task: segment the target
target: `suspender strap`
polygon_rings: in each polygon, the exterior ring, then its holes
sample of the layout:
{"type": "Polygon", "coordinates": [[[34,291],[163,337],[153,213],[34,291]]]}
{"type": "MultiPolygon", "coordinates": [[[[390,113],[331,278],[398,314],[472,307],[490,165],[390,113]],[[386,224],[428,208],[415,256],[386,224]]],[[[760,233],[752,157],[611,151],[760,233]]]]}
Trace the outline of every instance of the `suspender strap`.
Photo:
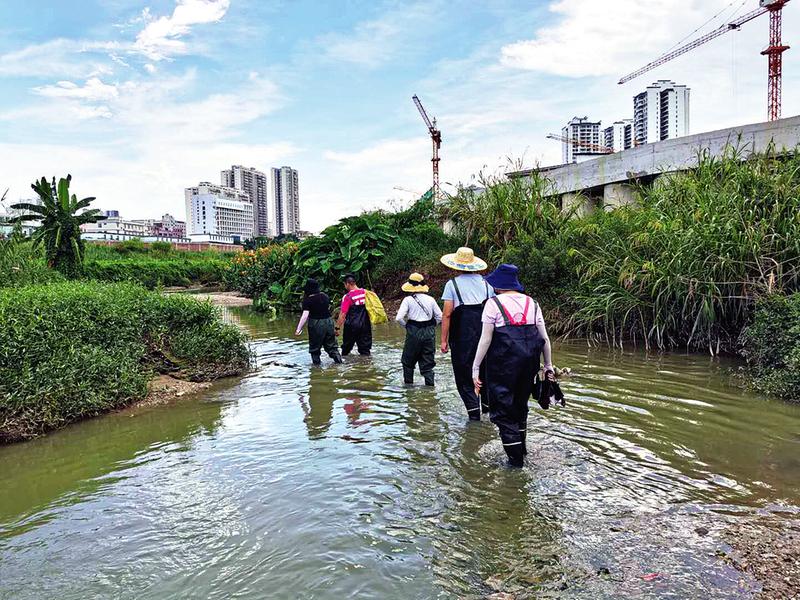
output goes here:
{"type": "Polygon", "coordinates": [[[454,278],[453,280],[451,280],[459,302],[459,304],[464,304],[463,299],[456,281],[454,278]]]}
{"type": "MultiPolygon", "coordinates": [[[[526,296],[526,298],[521,319],[518,321],[514,320],[496,295],[493,299],[497,305],[503,318],[505,325],[519,326],[528,324],[527,319],[527,315],[530,305],[530,298],[526,296]]],[[[534,323],[535,325],[535,318],[534,323]]]]}
{"type": "Polygon", "coordinates": [[[429,317],[429,319],[433,319],[433,315],[428,315],[428,311],[422,304],[418,299],[415,294],[411,296],[421,309],[422,309],[426,316],[430,316],[429,317]]]}
{"type": "Polygon", "coordinates": [[[497,296],[496,297],[492,298],[498,307],[500,313],[503,318],[505,326],[511,325],[509,316],[507,312],[497,296]]]}
{"type": "Polygon", "coordinates": [[[488,300],[490,296],[489,288],[488,283],[484,280],[486,295],[485,301],[486,300],[488,300]]]}

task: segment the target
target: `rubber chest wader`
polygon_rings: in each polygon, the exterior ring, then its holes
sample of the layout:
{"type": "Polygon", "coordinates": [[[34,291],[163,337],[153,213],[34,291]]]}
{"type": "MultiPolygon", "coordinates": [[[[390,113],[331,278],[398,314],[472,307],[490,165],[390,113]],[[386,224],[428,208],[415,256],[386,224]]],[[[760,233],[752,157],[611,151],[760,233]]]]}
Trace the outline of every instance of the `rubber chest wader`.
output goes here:
{"type": "MultiPolygon", "coordinates": [[[[451,351],[451,359],[457,390],[466,408],[470,420],[480,421],[481,412],[488,413],[487,394],[485,388],[481,390],[480,398],[476,395],[472,378],[472,366],[477,350],[482,330],[481,318],[485,303],[489,298],[489,289],[486,283],[486,298],[481,304],[465,305],[456,281],[453,278],[452,283],[458,299],[459,304],[453,311],[451,318],[449,340],[451,351]]],[[[485,362],[481,367],[480,376],[483,381],[485,373],[485,362]]]]}
{"type": "Polygon", "coordinates": [[[435,332],[436,322],[433,318],[427,321],[407,321],[406,326],[406,337],[401,362],[403,368],[404,382],[408,384],[413,383],[413,372],[417,362],[426,385],[434,386],[435,348],[435,332]]]}
{"type": "Polygon", "coordinates": [[[324,319],[309,319],[308,324],[309,352],[312,358],[312,363],[316,365],[321,364],[321,350],[324,349],[329,356],[333,359],[335,363],[341,363],[342,359],[338,347],[334,330],[334,324],[332,319],[329,317],[324,319]]]}
{"type": "Polygon", "coordinates": [[[365,305],[360,305],[352,304],[348,310],[344,323],[342,349],[342,355],[347,356],[352,350],[356,344],[360,355],[369,355],[372,345],[372,333],[370,320],[365,305]]]}
{"type": "Polygon", "coordinates": [[[485,386],[487,390],[491,421],[498,427],[504,449],[512,466],[522,466],[525,449],[528,409],[528,401],[531,395],[535,376],[539,369],[540,356],[545,342],[535,325],[536,315],[532,324],[527,323],[527,312],[531,301],[527,297],[521,320],[514,320],[496,296],[494,300],[497,304],[506,326],[494,328],[492,341],[485,360],[486,370],[485,386]]]}

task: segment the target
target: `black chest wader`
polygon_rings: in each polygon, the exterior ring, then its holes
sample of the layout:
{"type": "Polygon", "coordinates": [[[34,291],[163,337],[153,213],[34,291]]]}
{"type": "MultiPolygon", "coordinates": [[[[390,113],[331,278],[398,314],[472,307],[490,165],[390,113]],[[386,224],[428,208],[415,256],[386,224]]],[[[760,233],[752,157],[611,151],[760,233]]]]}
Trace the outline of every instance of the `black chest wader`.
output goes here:
{"type": "Polygon", "coordinates": [[[354,304],[350,306],[345,319],[343,330],[342,355],[347,356],[352,350],[354,346],[357,346],[359,355],[369,355],[372,347],[372,333],[371,324],[365,305],[356,305],[354,304]]]}
{"type": "Polygon", "coordinates": [[[512,466],[522,466],[525,449],[528,409],[528,402],[532,392],[535,376],[538,374],[541,352],[545,343],[535,324],[528,324],[525,318],[527,311],[527,304],[521,322],[514,322],[498,299],[494,297],[506,326],[495,328],[490,346],[485,359],[486,370],[485,387],[487,389],[490,412],[490,419],[498,428],[504,449],[512,466]]]}
{"type": "Polygon", "coordinates": [[[435,332],[436,322],[434,318],[428,321],[407,321],[406,326],[406,336],[401,361],[403,369],[404,383],[413,384],[413,375],[415,366],[419,363],[419,369],[427,386],[434,386],[435,348],[435,332]]]}
{"type": "Polygon", "coordinates": [[[324,319],[309,319],[307,327],[309,343],[309,351],[314,365],[321,365],[321,351],[323,348],[335,363],[341,363],[342,359],[338,347],[335,334],[333,320],[329,317],[324,319]]]}
{"type": "MultiPolygon", "coordinates": [[[[454,309],[451,317],[449,335],[449,343],[451,351],[451,359],[457,390],[464,404],[470,420],[480,421],[481,412],[489,412],[485,387],[481,391],[480,397],[475,393],[472,375],[472,366],[476,353],[482,330],[481,318],[485,303],[489,296],[488,284],[486,284],[486,300],[479,304],[465,305],[455,279],[452,282],[460,304],[454,309]]],[[[485,368],[482,364],[480,374],[482,381],[485,374],[485,368]]]]}

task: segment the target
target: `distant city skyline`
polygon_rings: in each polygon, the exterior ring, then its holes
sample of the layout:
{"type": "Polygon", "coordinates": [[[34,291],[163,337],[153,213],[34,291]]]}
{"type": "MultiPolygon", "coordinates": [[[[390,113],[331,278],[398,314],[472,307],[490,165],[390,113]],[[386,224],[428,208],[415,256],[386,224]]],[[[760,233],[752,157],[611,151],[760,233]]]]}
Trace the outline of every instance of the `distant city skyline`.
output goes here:
{"type": "MultiPolygon", "coordinates": [[[[768,40],[768,18],[762,17],[621,87],[616,81],[690,35],[698,35],[759,4],[757,0],[686,0],[677,5],[659,0],[624,0],[442,1],[354,0],[345,4],[302,0],[280,4],[267,0],[193,0],[48,2],[8,0],[0,4],[0,84],[0,193],[9,188],[7,203],[31,197],[30,185],[36,178],[71,175],[77,196],[97,196],[97,208],[115,208],[135,220],[182,211],[183,187],[217,179],[221,170],[234,165],[254,166],[268,175],[267,166],[290,165],[302,175],[302,228],[314,231],[362,209],[387,207],[389,200],[407,202],[429,188],[431,143],[410,98],[417,93],[442,130],[441,181],[468,184],[479,170],[499,171],[507,167],[506,158],[523,159],[526,166],[560,163],[561,143],[544,138],[576,114],[609,124],[629,116],[632,97],[654,81],[667,78],[692,88],[692,133],[766,120],[766,58],[760,55],[768,40]],[[720,17],[693,33],[716,14],[720,17]]],[[[783,54],[783,115],[800,114],[800,46],[783,54]]],[[[784,40],[800,39],[800,2],[789,2],[784,9],[784,40]]]]}

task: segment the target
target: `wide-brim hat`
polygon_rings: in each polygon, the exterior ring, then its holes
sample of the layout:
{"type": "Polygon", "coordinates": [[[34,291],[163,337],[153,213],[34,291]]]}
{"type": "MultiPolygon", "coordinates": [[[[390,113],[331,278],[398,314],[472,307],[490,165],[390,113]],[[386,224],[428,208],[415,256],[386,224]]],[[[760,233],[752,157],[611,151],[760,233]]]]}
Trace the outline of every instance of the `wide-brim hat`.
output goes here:
{"type": "Polygon", "coordinates": [[[485,281],[496,290],[512,290],[520,292],[524,292],[524,287],[519,281],[518,276],[519,268],[512,264],[500,264],[497,269],[485,277],[485,281]]]}
{"type": "Polygon", "coordinates": [[[409,277],[407,282],[402,285],[402,291],[409,293],[427,293],[430,287],[426,285],[423,275],[416,273],[412,273],[409,277]]]}
{"type": "Polygon", "coordinates": [[[469,272],[476,272],[485,270],[488,266],[486,262],[475,256],[473,250],[467,247],[461,247],[455,253],[443,255],[440,260],[443,265],[455,270],[469,272]]]}

